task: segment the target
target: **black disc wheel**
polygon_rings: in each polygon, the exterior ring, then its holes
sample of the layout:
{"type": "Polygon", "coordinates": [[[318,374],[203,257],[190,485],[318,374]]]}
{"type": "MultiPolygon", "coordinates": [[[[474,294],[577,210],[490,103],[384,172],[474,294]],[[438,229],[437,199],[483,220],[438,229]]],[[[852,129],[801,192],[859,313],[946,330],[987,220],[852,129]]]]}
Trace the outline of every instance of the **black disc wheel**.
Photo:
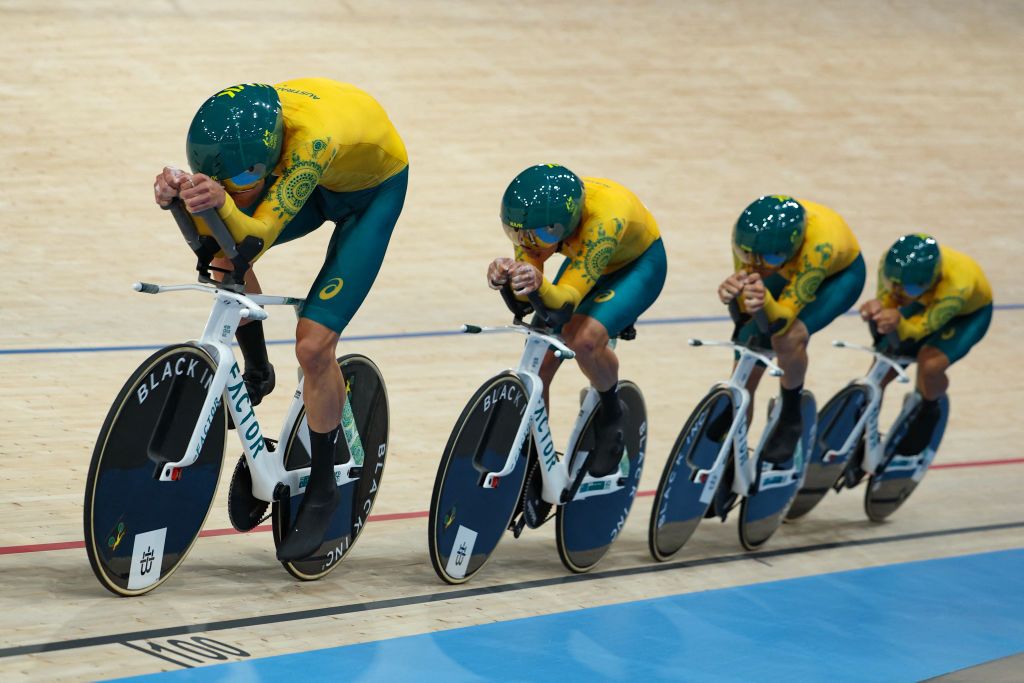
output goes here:
{"type": "Polygon", "coordinates": [[[94,573],[104,587],[120,596],[137,596],[151,591],[165,581],[184,560],[199,535],[214,498],[222,464],[227,426],[226,413],[222,400],[206,415],[201,411],[217,367],[207,350],[191,343],[165,347],[151,356],[130,376],[110,408],[97,439],[87,476],[84,501],[84,530],[86,550],[94,573]],[[203,425],[204,435],[195,464],[177,471],[172,481],[159,481],[164,464],[182,459],[197,422],[203,425]]]}
{"type": "MultiPolygon", "coordinates": [[[[345,380],[346,402],[341,433],[335,446],[335,465],[348,463],[350,455],[359,469],[358,479],[339,487],[341,498],[321,545],[309,558],[281,563],[290,574],[301,580],[317,580],[332,571],[349,552],[364,529],[381,485],[387,451],[389,431],[389,404],[384,380],[377,366],[367,356],[350,354],[337,359],[345,380]]],[[[286,471],[310,467],[311,458],[301,436],[309,432],[304,407],[284,444],[283,460],[286,471]]],[[[293,525],[303,494],[294,494],[285,500],[275,501],[272,508],[272,519],[275,545],[279,547],[285,534],[293,525]]]]}
{"type": "Polygon", "coordinates": [[[778,464],[756,463],[760,469],[755,489],[741,501],[738,529],[741,545],[748,550],[754,550],[760,547],[772,536],[782,523],[800,488],[805,475],[807,455],[811,450],[816,430],[816,407],[813,395],[808,391],[803,391],[801,397],[802,435],[792,456],[788,461],[778,464]]]}
{"type": "Polygon", "coordinates": [[[923,453],[908,457],[896,455],[895,448],[905,434],[916,411],[905,414],[893,425],[885,442],[885,458],[870,479],[865,491],[864,508],[869,519],[874,522],[882,522],[898,509],[909,497],[925,475],[928,464],[941,443],[949,416],[949,405],[948,396],[943,396],[940,400],[940,417],[934,429],[929,444],[923,453]]]}
{"type": "MultiPolygon", "coordinates": [[[[559,506],[556,512],[556,543],[560,559],[566,568],[577,573],[589,571],[603,558],[625,523],[638,490],[645,455],[647,439],[647,424],[645,403],[638,386],[629,381],[621,381],[618,386],[618,397],[625,407],[624,440],[624,459],[620,462],[619,477],[620,489],[608,494],[598,494],[576,499],[559,506]]],[[[588,419],[572,453],[568,454],[569,471],[573,470],[573,465],[596,447],[594,411],[588,419]]]]}
{"type": "Polygon", "coordinates": [[[528,402],[528,395],[522,381],[512,371],[497,375],[484,383],[467,403],[448,440],[435,478],[429,514],[428,539],[430,558],[435,571],[442,580],[451,584],[463,583],[482,569],[496,548],[517,509],[528,468],[530,436],[526,438],[513,471],[501,479],[495,488],[483,488],[485,473],[501,471],[511,450],[528,402]]]}
{"type": "Polygon", "coordinates": [[[850,384],[842,389],[827,402],[817,416],[817,432],[809,458],[804,483],[787,514],[787,519],[792,520],[804,516],[818,504],[842,475],[852,455],[858,451],[855,447],[850,453],[838,453],[861,417],[869,402],[869,390],[862,385],[850,384]],[[828,462],[823,459],[830,453],[838,455],[828,462]]]}
{"type": "Polygon", "coordinates": [[[711,505],[716,488],[730,483],[720,481],[694,481],[698,470],[712,468],[733,420],[734,404],[731,393],[726,387],[716,387],[700,402],[683,427],[666,462],[655,496],[649,526],[649,550],[656,560],[665,561],[671,558],[689,539],[711,505]],[[713,489],[706,494],[702,497],[708,487],[713,489]]]}

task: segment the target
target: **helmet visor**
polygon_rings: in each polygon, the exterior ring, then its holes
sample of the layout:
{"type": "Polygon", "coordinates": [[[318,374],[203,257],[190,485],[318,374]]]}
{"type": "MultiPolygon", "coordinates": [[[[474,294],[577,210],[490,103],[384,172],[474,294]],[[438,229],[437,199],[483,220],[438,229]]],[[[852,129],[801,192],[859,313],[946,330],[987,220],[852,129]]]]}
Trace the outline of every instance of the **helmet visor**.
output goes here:
{"type": "Polygon", "coordinates": [[[757,268],[776,269],[782,267],[789,258],[789,254],[783,252],[757,253],[734,245],[734,252],[740,262],[745,265],[757,268]]]}
{"type": "Polygon", "coordinates": [[[236,175],[224,181],[225,187],[230,191],[238,192],[250,189],[266,176],[266,166],[263,164],[256,164],[236,175]]]}
{"type": "Polygon", "coordinates": [[[516,228],[503,221],[503,228],[510,241],[517,245],[527,249],[538,250],[549,248],[558,244],[561,240],[561,231],[552,226],[547,226],[534,229],[528,229],[516,228]]]}
{"type": "Polygon", "coordinates": [[[902,283],[891,280],[887,280],[887,284],[890,291],[897,297],[903,297],[911,299],[916,299],[923,295],[929,288],[929,284],[902,283]]]}

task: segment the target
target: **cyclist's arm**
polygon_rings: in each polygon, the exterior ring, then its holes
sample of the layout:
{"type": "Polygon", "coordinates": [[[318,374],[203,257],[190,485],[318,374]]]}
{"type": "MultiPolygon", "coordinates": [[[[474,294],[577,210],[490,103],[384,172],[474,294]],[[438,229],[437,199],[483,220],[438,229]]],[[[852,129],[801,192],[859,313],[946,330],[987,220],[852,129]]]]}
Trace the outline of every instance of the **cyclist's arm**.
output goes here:
{"type": "MultiPolygon", "coordinates": [[[[325,169],[313,155],[301,150],[291,152],[291,163],[285,166],[280,177],[274,182],[251,216],[246,215],[236,205],[230,195],[226,195],[224,205],[217,210],[235,241],[240,242],[247,236],[254,236],[263,240],[263,248],[253,261],[269,249],[293,217],[298,213],[317,186],[325,169]]],[[[197,217],[197,224],[203,220],[197,217]]]]}
{"type": "Polygon", "coordinates": [[[783,334],[787,332],[802,310],[816,299],[816,291],[824,280],[825,262],[832,254],[832,245],[828,242],[817,245],[812,249],[804,249],[797,257],[797,271],[780,293],[778,298],[774,297],[766,286],[764,310],[772,324],[783,319],[784,325],[774,334],[783,334]]]}
{"type": "Polygon", "coordinates": [[[597,280],[604,272],[618,247],[620,239],[625,229],[625,222],[617,218],[591,220],[580,229],[584,231],[576,252],[568,256],[569,262],[556,285],[544,278],[538,292],[546,306],[557,309],[570,302],[576,308],[594,286],[597,280]],[[600,240],[586,238],[590,233],[603,235],[600,240]]]}
{"type": "Polygon", "coordinates": [[[897,328],[897,332],[901,340],[911,339],[919,340],[941,329],[964,308],[969,297],[969,292],[963,289],[948,291],[936,291],[933,301],[921,311],[907,318],[901,317],[897,328]]]}
{"type": "MultiPolygon", "coordinates": [[[[535,267],[542,275],[541,285],[537,290],[545,305],[550,308],[559,308],[568,301],[572,301],[574,309],[582,299],[575,291],[561,286],[554,286],[547,278],[543,277],[544,265],[542,260],[532,257],[520,247],[515,246],[515,258],[517,262],[527,263],[535,267]]],[[[527,297],[516,295],[519,300],[525,301],[527,297]]]]}

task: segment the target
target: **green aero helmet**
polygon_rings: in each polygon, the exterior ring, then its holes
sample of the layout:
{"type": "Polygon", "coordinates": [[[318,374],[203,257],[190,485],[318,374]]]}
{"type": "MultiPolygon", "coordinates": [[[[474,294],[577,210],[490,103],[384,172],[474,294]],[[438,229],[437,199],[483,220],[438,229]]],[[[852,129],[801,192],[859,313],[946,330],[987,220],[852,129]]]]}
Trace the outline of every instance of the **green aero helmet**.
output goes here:
{"type": "Polygon", "coordinates": [[[894,293],[901,292],[911,298],[919,297],[931,288],[939,278],[941,271],[941,255],[939,247],[935,239],[928,235],[919,233],[902,236],[891,246],[885,256],[882,270],[883,284],[894,293]]]}
{"type": "Polygon", "coordinates": [[[276,90],[268,84],[246,83],[226,88],[206,100],[195,115],[188,131],[186,147],[187,158],[193,173],[203,173],[218,181],[227,181],[239,188],[251,185],[270,174],[280,157],[284,129],[281,102],[276,90]]]}
{"type": "Polygon", "coordinates": [[[734,253],[743,264],[777,269],[796,254],[803,242],[806,225],[806,213],[804,207],[792,197],[781,195],[761,196],[745,208],[735,225],[732,240],[734,253]]]}
{"type": "Polygon", "coordinates": [[[514,244],[530,249],[541,249],[553,246],[570,236],[578,227],[581,217],[584,189],[581,179],[564,166],[552,164],[540,164],[526,169],[516,176],[505,191],[501,203],[501,219],[505,233],[514,244]]]}

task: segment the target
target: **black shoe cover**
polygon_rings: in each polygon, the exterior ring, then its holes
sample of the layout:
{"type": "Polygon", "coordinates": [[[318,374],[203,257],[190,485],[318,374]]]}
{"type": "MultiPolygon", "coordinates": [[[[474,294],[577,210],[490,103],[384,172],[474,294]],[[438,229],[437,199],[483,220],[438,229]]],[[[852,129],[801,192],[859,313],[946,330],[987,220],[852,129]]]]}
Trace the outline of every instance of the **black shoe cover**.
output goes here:
{"type": "Polygon", "coordinates": [[[936,402],[922,404],[907,429],[904,435],[896,446],[895,451],[898,455],[912,456],[917,455],[924,451],[930,443],[932,435],[941,415],[937,400],[936,402]]]}
{"type": "Polygon", "coordinates": [[[313,502],[308,495],[303,497],[294,524],[277,550],[277,559],[282,562],[296,561],[309,557],[322,543],[330,524],[332,516],[340,501],[340,494],[335,486],[332,497],[323,502],[313,502]]]}
{"type": "Polygon", "coordinates": [[[594,477],[601,477],[609,475],[618,468],[624,449],[624,427],[626,406],[620,401],[620,416],[616,419],[605,421],[600,411],[596,417],[599,423],[595,431],[595,444],[594,451],[589,458],[588,469],[589,474],[594,477]]]}
{"type": "Polygon", "coordinates": [[[802,434],[802,420],[784,420],[781,416],[772,433],[767,440],[760,456],[761,461],[776,464],[785,463],[793,457],[802,434]]]}

